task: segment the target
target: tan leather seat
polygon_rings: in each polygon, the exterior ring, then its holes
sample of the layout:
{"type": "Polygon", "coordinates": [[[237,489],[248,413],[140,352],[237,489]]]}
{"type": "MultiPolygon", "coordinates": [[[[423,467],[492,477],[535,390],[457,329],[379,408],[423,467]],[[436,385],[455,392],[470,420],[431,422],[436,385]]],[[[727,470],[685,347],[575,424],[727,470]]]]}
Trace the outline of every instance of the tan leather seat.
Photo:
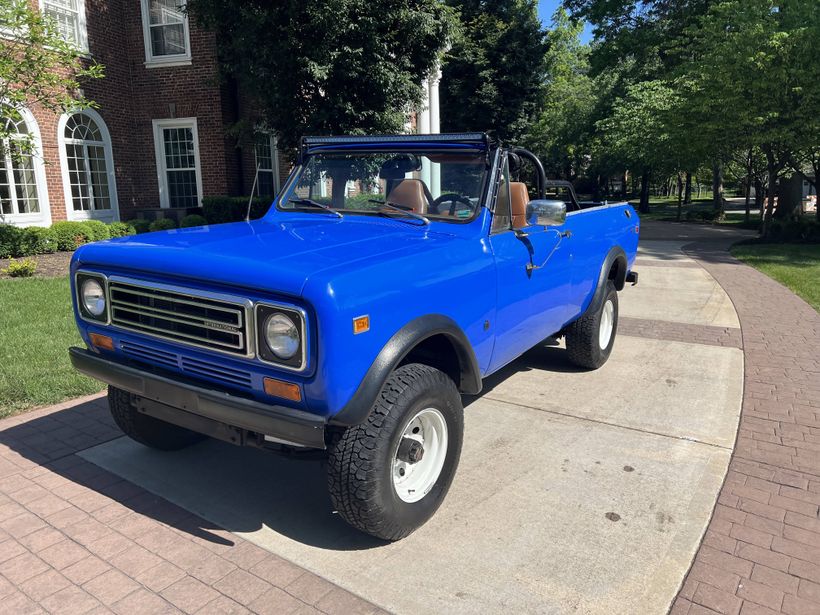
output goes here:
{"type": "Polygon", "coordinates": [[[526,215],[527,206],[530,200],[525,182],[510,182],[511,212],[513,228],[522,228],[527,226],[526,215]]]}
{"type": "Polygon", "coordinates": [[[397,205],[409,208],[416,213],[425,213],[427,210],[427,199],[425,195],[425,187],[423,181],[416,179],[403,179],[396,184],[387,196],[387,201],[397,205]]]}

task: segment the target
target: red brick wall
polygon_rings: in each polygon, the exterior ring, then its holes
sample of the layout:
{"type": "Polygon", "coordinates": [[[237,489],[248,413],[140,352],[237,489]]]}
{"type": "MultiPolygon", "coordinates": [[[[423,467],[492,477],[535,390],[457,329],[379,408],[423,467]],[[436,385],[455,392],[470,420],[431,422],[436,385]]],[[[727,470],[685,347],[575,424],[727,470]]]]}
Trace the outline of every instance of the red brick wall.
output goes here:
{"type": "MultiPolygon", "coordinates": [[[[203,195],[244,194],[251,189],[244,184],[242,155],[225,129],[238,119],[239,105],[231,83],[220,83],[218,72],[214,34],[201,29],[192,21],[190,25],[191,65],[146,68],[140,0],[85,0],[90,55],[105,66],[105,78],[84,84],[84,94],[99,105],[97,110],[105,121],[111,136],[120,216],[124,220],[134,217],[134,210],[160,206],[152,120],[157,119],[197,117],[203,195]]],[[[47,187],[53,221],[66,218],[63,184],[59,162],[57,129],[58,117],[42,109],[32,108],[40,130],[46,167],[47,187]]]]}

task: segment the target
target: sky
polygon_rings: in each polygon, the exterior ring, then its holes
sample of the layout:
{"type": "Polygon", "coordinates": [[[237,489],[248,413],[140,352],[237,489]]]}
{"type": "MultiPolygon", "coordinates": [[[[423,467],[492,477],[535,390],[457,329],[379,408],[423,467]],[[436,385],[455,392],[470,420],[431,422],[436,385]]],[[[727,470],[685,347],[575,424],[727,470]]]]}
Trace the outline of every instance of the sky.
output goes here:
{"type": "MultiPolygon", "coordinates": [[[[549,26],[551,22],[551,17],[557,7],[561,4],[561,0],[539,0],[538,5],[538,10],[539,16],[545,25],[549,26]]],[[[591,29],[587,24],[581,37],[582,42],[586,43],[590,41],[592,34],[591,29]]]]}

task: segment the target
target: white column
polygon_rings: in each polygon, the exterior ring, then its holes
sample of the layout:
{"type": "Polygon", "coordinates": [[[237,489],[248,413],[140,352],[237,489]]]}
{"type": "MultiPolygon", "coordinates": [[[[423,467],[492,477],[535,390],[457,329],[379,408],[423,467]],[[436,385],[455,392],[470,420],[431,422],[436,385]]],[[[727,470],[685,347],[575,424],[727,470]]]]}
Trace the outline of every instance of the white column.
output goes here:
{"type": "MultiPolygon", "coordinates": [[[[436,134],[440,133],[439,85],[441,77],[441,71],[437,66],[435,74],[429,83],[429,108],[430,134],[436,134]]],[[[431,169],[431,180],[429,185],[433,198],[437,198],[441,193],[441,173],[440,164],[434,162],[431,169]]]]}
{"type": "MultiPolygon", "coordinates": [[[[416,132],[419,134],[430,134],[430,111],[429,80],[425,79],[422,84],[424,95],[421,109],[417,115],[417,123],[416,132]]],[[[422,166],[420,179],[429,187],[431,182],[431,166],[429,161],[425,157],[422,161],[422,166]]]]}

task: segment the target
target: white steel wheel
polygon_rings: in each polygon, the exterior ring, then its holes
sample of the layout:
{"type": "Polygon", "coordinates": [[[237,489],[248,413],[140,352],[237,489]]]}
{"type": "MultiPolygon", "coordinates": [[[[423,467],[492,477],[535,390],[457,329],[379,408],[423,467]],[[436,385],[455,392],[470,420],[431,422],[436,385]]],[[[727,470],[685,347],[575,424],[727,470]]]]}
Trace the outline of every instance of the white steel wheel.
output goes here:
{"type": "Polygon", "coordinates": [[[408,504],[420,501],[432,489],[439,477],[447,456],[448,438],[447,425],[444,417],[440,411],[434,408],[427,408],[414,415],[406,425],[394,452],[391,471],[393,488],[400,499],[408,504]]]}
{"type": "Polygon", "coordinates": [[[599,328],[599,347],[603,350],[608,347],[611,339],[614,327],[614,319],[615,309],[614,304],[611,300],[607,300],[602,311],[599,328]]]}

